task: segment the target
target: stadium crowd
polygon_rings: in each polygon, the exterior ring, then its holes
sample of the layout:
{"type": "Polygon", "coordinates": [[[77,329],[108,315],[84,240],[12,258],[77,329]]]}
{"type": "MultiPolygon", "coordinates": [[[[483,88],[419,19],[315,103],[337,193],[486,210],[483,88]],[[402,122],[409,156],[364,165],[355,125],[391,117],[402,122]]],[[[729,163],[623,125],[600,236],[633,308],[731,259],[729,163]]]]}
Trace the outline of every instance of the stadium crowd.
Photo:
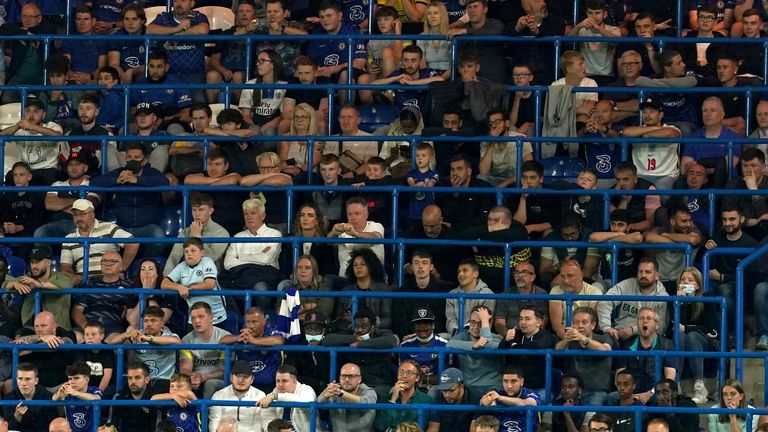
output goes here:
{"type": "MultiPolygon", "coordinates": [[[[768,242],[768,168],[768,92],[694,92],[695,87],[762,87],[765,79],[764,41],[768,8],[758,0],[685,2],[682,30],[678,33],[675,1],[586,0],[576,12],[571,2],[546,0],[378,0],[372,17],[366,0],[326,1],[241,0],[233,3],[173,0],[171,9],[148,21],[143,2],[93,0],[68,11],[56,2],[0,2],[5,11],[0,36],[65,34],[70,14],[73,34],[88,36],[51,45],[20,39],[3,41],[10,62],[0,61],[4,104],[24,102],[19,122],[0,130],[17,159],[5,176],[5,186],[47,186],[47,191],[6,190],[0,198],[3,237],[74,239],[58,244],[7,243],[0,258],[0,339],[17,344],[46,344],[48,349],[22,350],[15,370],[9,354],[0,356],[3,397],[19,404],[3,406],[0,431],[150,432],[237,431],[421,431],[417,410],[355,409],[356,403],[433,404],[422,425],[426,431],[557,431],[768,431],[768,417],[677,412],[601,413],[600,406],[748,408],[752,397],[732,378],[719,387],[711,362],[699,356],[663,357],[660,377],[653,356],[556,356],[552,373],[541,355],[517,354],[515,350],[632,351],[720,351],[721,341],[731,350],[735,317],[737,255],[714,255],[706,279],[678,245],[690,245],[696,266],[705,250],[739,247],[755,248],[768,242]],[[395,282],[396,252],[382,238],[460,240],[511,243],[508,265],[504,247],[433,244],[405,247],[404,283],[395,282]],[[24,405],[25,400],[104,400],[174,400],[175,407],[135,406],[104,409],[97,419],[92,406],[42,407],[24,405]],[[461,302],[456,298],[314,297],[319,291],[484,294],[461,302]],[[575,300],[570,310],[563,300],[498,299],[495,294],[647,295],[646,300],[575,300]],[[725,297],[729,331],[722,335],[718,303],[685,301],[677,324],[668,296],[725,297]],[[369,30],[398,38],[355,40],[236,38],[240,35],[362,35],[369,30]],[[119,375],[113,350],[66,350],[62,344],[147,345],[126,352],[124,377],[119,375]],[[328,351],[259,350],[286,345],[367,348],[382,352],[340,352],[332,375],[328,351]],[[232,29],[214,29],[200,6],[222,6],[236,10],[232,29]],[[590,412],[545,412],[527,425],[526,412],[514,407],[546,404],[591,407],[590,412]],[[146,52],[143,35],[209,35],[233,35],[208,46],[201,39],[160,41],[146,52]],[[219,290],[286,291],[283,297],[256,295],[248,307],[241,299],[194,292],[219,290]],[[307,408],[274,407],[273,402],[339,402],[351,408],[321,409],[315,418],[307,408]],[[191,193],[185,209],[179,192],[135,189],[171,185],[228,187],[191,193]],[[203,425],[196,399],[253,401],[250,407],[212,406],[203,425]],[[189,225],[168,233],[161,216],[176,208],[191,213],[189,225]],[[404,87],[331,92],[301,85],[347,83],[404,87]],[[550,36],[600,37],[598,42],[565,43],[557,65],[550,36]],[[45,294],[36,312],[33,291],[93,287],[94,294],[45,294]],[[593,247],[521,247],[527,241],[592,242],[593,247]],[[395,113],[377,128],[362,129],[365,117],[376,110],[395,113]],[[441,411],[440,405],[508,406],[503,411],[441,411]],[[224,95],[221,88],[189,89],[184,84],[253,84],[224,95]],[[297,333],[279,326],[275,316],[286,310],[301,324],[297,333]],[[613,254],[603,243],[671,245],[669,249],[621,248],[613,254]],[[303,184],[326,186],[322,190],[294,193],[291,211],[285,187],[303,184]],[[221,345],[240,344],[227,378],[221,345]],[[366,187],[399,185],[420,188],[399,196],[366,187]],[[436,350],[444,347],[460,350],[441,371],[436,350]],[[713,206],[707,189],[754,190],[755,194],[718,195],[713,206]],[[645,194],[579,195],[578,190],[651,191],[645,194]],[[495,195],[474,188],[526,188],[530,193],[495,195]],[[301,236],[298,258],[276,238],[301,236]],[[175,295],[135,296],[130,288],[172,290],[175,295]],[[181,343],[217,345],[209,349],[152,349],[181,343]],[[552,164],[575,167],[569,178],[550,174],[552,164]],[[326,243],[306,238],[370,239],[368,243],[326,243]],[[176,237],[180,243],[136,243],[131,239],[176,237]],[[74,185],[104,188],[85,194],[60,189],[74,185]],[[9,275],[9,262],[22,259],[29,268],[9,275]],[[19,85],[51,85],[22,97],[19,85]],[[525,36],[510,42],[465,36],[525,36]],[[660,38],[679,35],[692,41],[660,44],[660,38]],[[345,138],[308,143],[304,137],[325,135],[345,138]],[[395,355],[388,350],[400,346],[425,350],[395,355]],[[126,294],[102,294],[98,288],[125,288],[126,294]],[[119,239],[120,243],[82,243],[83,239],[119,239]],[[527,86],[549,86],[541,99],[527,86]],[[106,144],[66,137],[106,137],[106,144]],[[96,92],[77,88],[87,83],[104,86],[96,92]],[[619,140],[634,139],[624,157],[619,140]],[[460,37],[454,64],[450,40],[460,37]],[[533,136],[552,137],[552,142],[526,142],[533,136]],[[477,353],[487,349],[506,350],[500,356],[477,353]],[[667,190],[692,190],[686,195],[664,195],[667,190]],[[212,110],[223,99],[233,102],[228,108],[212,110]],[[595,92],[572,92],[573,87],[595,87],[595,92]],[[558,195],[536,193],[548,189],[570,191],[558,195]],[[562,142],[575,136],[596,142],[562,142]],[[752,137],[746,145],[724,141],[752,137]],[[460,137],[491,137],[486,143],[460,137]],[[629,35],[649,42],[622,41],[629,35]],[[453,192],[428,191],[438,185],[453,192]]],[[[762,260],[746,271],[743,303],[755,318],[753,349],[768,351],[768,264],[762,260]]]]}

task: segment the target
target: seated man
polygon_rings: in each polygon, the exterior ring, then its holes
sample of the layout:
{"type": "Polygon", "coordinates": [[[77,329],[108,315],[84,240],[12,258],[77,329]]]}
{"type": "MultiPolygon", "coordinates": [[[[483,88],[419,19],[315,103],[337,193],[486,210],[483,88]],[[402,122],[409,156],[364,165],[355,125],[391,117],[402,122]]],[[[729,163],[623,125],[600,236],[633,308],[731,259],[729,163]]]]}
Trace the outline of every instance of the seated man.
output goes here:
{"type": "Polygon", "coordinates": [[[509,329],[499,345],[499,349],[512,348],[506,359],[507,366],[515,366],[526,376],[530,387],[538,392],[540,396],[544,393],[546,368],[543,356],[535,355],[516,355],[513,350],[520,349],[542,350],[553,348],[558,341],[557,337],[543,327],[543,312],[534,308],[527,306],[520,309],[520,319],[518,327],[509,329]]]}
{"type": "Polygon", "coordinates": [[[7,405],[3,407],[3,416],[8,422],[8,427],[12,430],[24,430],[32,432],[47,432],[47,426],[56,416],[56,411],[40,406],[25,406],[22,401],[33,400],[50,400],[52,395],[45,387],[39,384],[38,367],[29,363],[22,363],[17,366],[16,373],[16,384],[15,389],[4,397],[5,400],[16,400],[21,401],[18,406],[7,405]]]}
{"type": "MultiPolygon", "coordinates": [[[[331,382],[318,397],[317,402],[329,402],[353,404],[358,403],[376,403],[377,396],[374,390],[362,382],[360,367],[352,362],[341,366],[339,377],[339,382],[331,382]]],[[[330,410],[331,424],[334,430],[342,431],[354,425],[371,431],[376,414],[375,410],[367,410],[338,408],[330,410]]]]}
{"type": "MultiPolygon", "coordinates": [[[[418,388],[421,378],[420,365],[414,360],[408,359],[400,362],[397,372],[397,380],[391,389],[388,396],[388,400],[390,404],[430,404],[433,402],[432,398],[418,388]]],[[[374,423],[374,429],[378,431],[383,431],[390,430],[405,422],[414,422],[418,420],[418,412],[415,410],[380,410],[377,414],[374,423]]]]}
{"type": "MultiPolygon", "coordinates": [[[[257,401],[257,405],[263,409],[269,407],[273,401],[284,402],[314,402],[316,399],[316,394],[311,387],[298,381],[298,373],[295,367],[289,365],[279,366],[276,372],[274,390],[269,393],[263,398],[257,401]]],[[[301,431],[308,430],[312,427],[310,420],[311,418],[309,409],[305,408],[272,408],[277,418],[282,418],[289,419],[296,429],[301,431]]],[[[322,430],[319,415],[316,419],[315,430],[322,430]]]]}
{"type": "MultiPolygon", "coordinates": [[[[208,430],[217,432],[227,418],[236,418],[236,427],[255,431],[267,429],[266,425],[274,418],[272,410],[262,408],[255,404],[253,407],[237,406],[211,406],[209,410],[209,426],[208,430]]],[[[252,372],[253,366],[247,361],[239,359],[232,365],[230,372],[230,385],[213,394],[212,400],[235,401],[250,401],[257,402],[266,396],[264,392],[252,386],[254,379],[252,372]]]]}
{"type": "Polygon", "coordinates": [[[461,331],[469,320],[469,316],[476,306],[482,305],[493,311],[495,306],[496,299],[493,299],[493,293],[481,278],[479,278],[479,265],[473,259],[465,259],[459,263],[458,272],[458,277],[459,283],[458,287],[450,291],[451,294],[463,293],[466,294],[486,294],[488,298],[465,299],[462,317],[460,318],[459,300],[454,298],[446,300],[446,330],[451,336],[456,334],[461,331]]]}
{"type": "MultiPolygon", "coordinates": [[[[293,185],[293,180],[291,176],[281,172],[279,156],[273,152],[265,152],[257,155],[255,161],[258,167],[258,174],[252,174],[242,177],[240,181],[240,186],[250,187],[263,186],[289,186],[293,185]]],[[[251,198],[258,198],[263,197],[266,203],[267,218],[266,223],[282,232],[287,233],[287,228],[286,224],[287,218],[287,201],[286,194],[283,190],[269,191],[265,190],[257,193],[253,192],[251,198]]]]}
{"type": "MultiPolygon", "coordinates": [[[[613,196],[612,203],[612,208],[623,209],[627,210],[628,215],[629,229],[644,232],[650,230],[653,226],[653,220],[655,211],[660,207],[660,199],[658,195],[624,195],[620,196],[613,196]]],[[[616,184],[612,189],[623,190],[657,190],[656,186],[646,180],[638,178],[636,165],[629,161],[624,161],[617,164],[615,170],[616,184]]]]}
{"type": "MultiPolygon", "coordinates": [[[[400,61],[403,67],[394,71],[387,76],[373,81],[370,83],[378,85],[398,83],[408,85],[424,85],[438,81],[443,81],[441,72],[427,67],[420,67],[425,63],[423,50],[417,45],[409,45],[402,49],[402,56],[400,61]]],[[[428,92],[422,91],[413,91],[397,90],[395,93],[394,105],[399,110],[403,109],[406,104],[417,106],[422,112],[427,112],[429,107],[426,105],[428,92]]]]}
{"type": "MultiPolygon", "coordinates": [[[[581,52],[575,51],[566,51],[560,56],[559,63],[560,69],[565,73],[564,77],[552,83],[551,86],[569,85],[575,87],[597,87],[597,83],[592,79],[587,77],[587,66],[585,63],[585,57],[581,52]]],[[[577,112],[575,117],[577,121],[585,121],[593,109],[598,99],[597,93],[580,92],[575,94],[574,99],[574,108],[577,112]]]]}
{"type": "MultiPolygon", "coordinates": [[[[206,399],[210,399],[213,394],[224,387],[223,375],[224,367],[223,363],[224,357],[224,352],[219,350],[204,350],[195,349],[191,350],[181,350],[179,356],[179,372],[190,377],[192,390],[201,395],[206,399]]],[[[190,307],[190,318],[193,330],[182,338],[182,344],[219,344],[222,338],[231,334],[229,332],[213,325],[213,316],[210,305],[199,300],[190,307]]]]}
{"type": "MultiPolygon", "coordinates": [[[[540,404],[540,397],[536,392],[528,388],[524,387],[525,381],[525,377],[521,370],[514,367],[509,366],[504,369],[502,376],[502,388],[499,390],[492,390],[486,393],[480,400],[480,406],[536,406],[540,404]]],[[[507,425],[508,430],[536,430],[538,426],[538,416],[532,416],[532,422],[528,426],[526,411],[520,411],[513,409],[494,412],[492,413],[498,418],[500,424],[507,425]]],[[[470,426],[470,430],[474,430],[477,417],[470,426]]]]}
{"type": "MultiPolygon", "coordinates": [[[[559,274],[560,266],[567,260],[575,260],[583,269],[583,276],[592,279],[597,273],[600,260],[600,254],[596,248],[572,247],[542,247],[539,268],[540,283],[545,287],[562,284],[559,274]]],[[[569,213],[562,217],[559,227],[544,238],[545,241],[564,242],[574,241],[579,242],[586,242],[592,230],[582,225],[581,217],[574,213],[569,213]]]]}
{"type": "MultiPolygon", "coordinates": [[[[546,300],[531,300],[501,299],[496,301],[496,309],[494,319],[494,328],[497,334],[502,335],[506,335],[508,329],[515,328],[518,326],[520,309],[524,306],[532,306],[545,312],[543,322],[546,327],[549,322],[548,304],[546,300]]],[[[536,294],[538,295],[547,294],[547,291],[535,284],[536,275],[535,270],[532,264],[528,262],[524,262],[516,264],[512,274],[513,282],[508,290],[504,291],[503,294],[519,294],[523,295],[536,294]]]]}
{"type": "MultiPolygon", "coordinates": [[[[692,408],[697,408],[697,404],[687,396],[678,393],[678,387],[677,383],[674,379],[664,378],[656,383],[654,387],[655,400],[649,401],[645,406],[692,408]]],[[[675,413],[664,414],[656,413],[650,413],[645,421],[650,423],[655,420],[662,419],[669,423],[669,431],[696,432],[699,430],[699,417],[697,414],[675,413]]]]}
{"type": "MultiPolygon", "coordinates": [[[[601,258],[604,259],[605,266],[610,267],[602,276],[604,279],[596,281],[594,285],[598,286],[603,292],[614,283],[611,278],[613,261],[617,260],[618,273],[614,274],[616,282],[630,278],[637,274],[637,264],[642,255],[641,249],[620,249],[617,256],[613,255],[610,249],[603,249],[601,253],[601,258]]],[[[634,244],[642,243],[644,239],[640,232],[630,230],[627,215],[626,209],[615,209],[610,213],[609,226],[610,231],[599,231],[591,233],[589,237],[589,241],[598,243],[611,242],[634,244]]]]}
{"type": "MultiPolygon", "coordinates": [[[[177,135],[184,131],[182,124],[189,124],[192,120],[189,108],[192,104],[192,97],[189,90],[176,88],[170,91],[148,88],[140,91],[131,92],[131,106],[136,107],[141,103],[147,103],[155,109],[162,130],[167,130],[168,126],[174,124],[174,128],[169,130],[170,134],[177,135]]],[[[146,79],[140,80],[138,84],[160,85],[165,84],[178,84],[182,83],[176,76],[168,73],[169,69],[168,58],[163,50],[155,50],[150,53],[147,67],[148,75],[146,79]]]]}
{"type": "Polygon", "coordinates": [[[62,42],[62,51],[65,56],[70,59],[70,71],[69,78],[78,84],[93,84],[99,68],[107,65],[107,41],[103,38],[96,36],[95,32],[96,18],[94,14],[94,10],[85,5],[75,8],[75,25],[78,36],[88,36],[88,38],[76,40],[66,40],[62,42]]]}
{"type": "MultiPolygon", "coordinates": [[[[515,208],[514,220],[524,225],[530,239],[535,240],[541,239],[552,231],[560,212],[550,210],[560,207],[556,195],[521,194],[517,205],[509,208],[515,208]]],[[[522,189],[545,189],[544,180],[543,165],[537,161],[528,161],[522,164],[521,173],[522,178],[521,185],[522,189]]]]}
{"type": "Polygon", "coordinates": [[[458,360],[459,368],[463,374],[465,387],[471,392],[477,395],[484,394],[497,383],[500,377],[499,372],[502,367],[502,360],[499,356],[489,355],[472,355],[471,351],[486,349],[496,349],[502,340],[501,336],[491,333],[490,321],[492,316],[492,310],[481,305],[473,307],[469,317],[468,329],[463,330],[451,338],[447,344],[448,348],[462,349],[469,352],[468,354],[458,354],[458,360]]]}
{"type": "MultiPolygon", "coordinates": [[[[667,224],[663,227],[656,227],[645,234],[645,242],[651,244],[664,244],[683,243],[691,246],[693,255],[695,257],[703,240],[701,232],[693,225],[690,211],[687,206],[672,202],[667,213],[667,224]]],[[[680,249],[655,249],[654,255],[659,265],[660,280],[670,294],[677,291],[677,278],[686,264],[684,251],[680,249]]]]}
{"type": "MultiPolygon", "coordinates": [[[[544,431],[557,431],[568,430],[571,423],[575,426],[576,430],[583,430],[595,413],[582,411],[572,412],[550,412],[543,413],[541,421],[541,426],[544,431]]],[[[584,406],[588,405],[583,398],[583,378],[579,375],[565,374],[560,381],[560,387],[558,396],[552,403],[553,406],[584,406]]]]}
{"type": "MultiPolygon", "coordinates": [[[[727,195],[722,198],[722,206],[730,208],[737,206],[743,209],[745,218],[744,231],[760,242],[768,233],[768,195],[727,195]]],[[[741,167],[741,177],[734,178],[728,181],[725,189],[742,190],[761,190],[768,189],[768,178],[765,174],[765,154],[759,149],[750,147],[743,151],[740,163],[741,167]]]]}
{"type": "MultiPolygon", "coordinates": [[[[550,295],[561,295],[565,294],[578,295],[598,295],[602,294],[602,290],[596,286],[588,283],[584,279],[585,275],[580,265],[577,260],[567,259],[560,264],[558,278],[560,283],[552,287],[550,291],[550,295]]],[[[567,305],[565,301],[561,300],[549,300],[548,304],[550,321],[553,331],[558,338],[564,338],[567,330],[566,325],[567,305]]],[[[597,300],[574,300],[571,304],[571,311],[581,307],[586,307],[596,311],[597,305],[597,300]]]]}
{"type": "MultiPolygon", "coordinates": [[[[70,363],[72,356],[71,352],[58,349],[61,344],[70,344],[75,343],[76,337],[74,333],[58,325],[54,315],[49,312],[41,312],[35,317],[34,328],[24,327],[18,330],[13,343],[21,345],[26,344],[37,344],[42,343],[48,345],[51,350],[20,351],[19,361],[37,365],[40,386],[49,388],[57,386],[66,380],[65,369],[70,363]]],[[[5,382],[5,388],[9,393],[12,388],[10,380],[5,382]]]]}
{"type": "MultiPolygon", "coordinates": [[[[206,173],[193,173],[186,176],[183,184],[192,185],[221,186],[233,186],[238,185],[241,178],[240,173],[230,171],[229,156],[217,149],[210,151],[206,157],[206,173]]],[[[234,235],[242,230],[244,223],[241,205],[247,195],[243,192],[237,191],[215,191],[213,203],[213,220],[224,227],[230,235],[234,235]]]]}
{"type": "MultiPolygon", "coordinates": [[[[379,150],[379,144],[375,141],[328,141],[323,144],[323,154],[333,154],[338,157],[345,177],[351,177],[356,174],[361,175],[365,174],[367,162],[371,157],[378,156],[379,150]]],[[[358,107],[351,105],[344,105],[339,112],[338,121],[340,132],[339,136],[348,137],[360,136],[363,137],[370,136],[370,133],[359,129],[361,119],[358,107]]]]}

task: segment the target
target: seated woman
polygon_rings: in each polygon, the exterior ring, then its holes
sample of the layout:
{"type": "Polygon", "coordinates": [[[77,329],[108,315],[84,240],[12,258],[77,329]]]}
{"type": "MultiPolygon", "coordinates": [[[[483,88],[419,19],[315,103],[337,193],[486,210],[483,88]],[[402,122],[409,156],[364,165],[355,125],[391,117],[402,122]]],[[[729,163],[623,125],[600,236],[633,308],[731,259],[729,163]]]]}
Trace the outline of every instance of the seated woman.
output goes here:
{"type": "MultiPolygon", "coordinates": [[[[707,432],[719,432],[750,431],[757,430],[760,417],[759,415],[752,415],[751,424],[747,429],[746,424],[746,419],[744,415],[732,414],[719,414],[708,414],[707,432]]],[[[748,404],[744,389],[741,383],[734,379],[727,379],[720,391],[720,403],[711,408],[728,408],[732,409],[741,408],[750,408],[754,409],[754,407],[748,404]]]]}
{"type": "MultiPolygon", "coordinates": [[[[313,256],[309,255],[302,255],[297,259],[294,272],[290,280],[285,280],[278,285],[278,290],[285,291],[295,286],[301,293],[301,307],[299,311],[299,319],[303,322],[306,314],[315,311],[319,312],[325,317],[330,316],[333,311],[335,299],[331,297],[312,297],[308,291],[328,291],[328,287],[324,283],[321,273],[319,271],[317,262],[313,256]]],[[[283,299],[279,299],[276,306],[276,310],[280,310],[280,304],[283,299]]]]}
{"type": "Polygon", "coordinates": [[[432,0],[426,10],[426,18],[424,21],[424,29],[421,35],[438,35],[445,36],[445,40],[418,40],[416,43],[422,50],[424,54],[420,68],[428,68],[443,71],[442,75],[443,79],[447,80],[451,77],[450,48],[450,42],[447,36],[449,28],[449,19],[447,10],[445,4],[440,0],[432,0]]]}
{"type": "MultiPolygon", "coordinates": [[[[385,281],[386,277],[383,265],[371,249],[366,248],[353,250],[350,255],[349,263],[346,269],[346,277],[353,283],[345,287],[343,291],[382,292],[392,291],[385,281]]],[[[366,308],[372,310],[379,320],[376,327],[386,329],[391,329],[391,298],[360,297],[357,303],[359,309],[366,308]]],[[[333,316],[333,329],[346,328],[352,323],[351,298],[338,298],[333,316]]]]}
{"type": "MultiPolygon", "coordinates": [[[[680,337],[680,350],[689,351],[713,351],[713,343],[719,344],[719,311],[716,303],[684,302],[681,307],[681,315],[679,327],[680,337]]],[[[686,296],[701,297],[703,293],[703,277],[700,271],[694,267],[688,267],[683,269],[678,278],[677,291],[677,296],[686,296]]],[[[693,393],[691,397],[696,404],[704,404],[708,399],[708,392],[705,386],[704,377],[704,358],[695,356],[690,356],[685,358],[690,368],[691,375],[694,379],[693,393]]]]}
{"type": "MultiPolygon", "coordinates": [[[[187,319],[188,313],[188,306],[184,299],[176,295],[153,295],[148,297],[143,306],[158,306],[164,311],[165,326],[172,332],[178,334],[186,334],[187,319]]],[[[140,262],[139,271],[138,275],[133,279],[131,286],[135,288],[156,289],[160,289],[160,285],[164,277],[161,266],[155,258],[143,258],[140,262]]],[[[137,328],[139,314],[138,295],[136,298],[137,303],[126,311],[126,319],[132,328],[137,328]]]]}
{"type": "MultiPolygon", "coordinates": [[[[260,131],[260,135],[275,135],[281,116],[282,103],[287,89],[249,89],[243,89],[239,103],[239,107],[247,124],[260,131]]],[[[269,49],[259,52],[256,62],[257,77],[246,82],[246,84],[286,84],[284,73],[284,65],[279,55],[273,50],[269,49]]]]}
{"type": "MultiPolygon", "coordinates": [[[[282,141],[279,145],[278,152],[281,162],[280,166],[283,173],[295,176],[305,173],[308,169],[308,142],[295,140],[293,141],[282,141]]],[[[306,136],[315,135],[318,133],[315,122],[315,110],[308,103],[300,103],[294,108],[293,117],[290,127],[290,131],[285,136],[306,136]]],[[[313,148],[312,167],[317,167],[322,153],[322,149],[318,142],[314,142],[313,148]]]]}

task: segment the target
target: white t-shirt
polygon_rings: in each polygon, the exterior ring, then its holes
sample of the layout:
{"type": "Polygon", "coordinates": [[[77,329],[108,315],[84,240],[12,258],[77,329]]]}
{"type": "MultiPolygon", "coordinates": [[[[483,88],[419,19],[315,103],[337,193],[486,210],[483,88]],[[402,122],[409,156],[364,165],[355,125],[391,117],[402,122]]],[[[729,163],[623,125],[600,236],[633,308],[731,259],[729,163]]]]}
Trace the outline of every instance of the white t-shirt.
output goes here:
{"type": "MultiPolygon", "coordinates": [[[[383,265],[385,257],[383,244],[377,244],[373,245],[369,244],[338,244],[338,257],[340,266],[339,275],[344,277],[351,253],[354,249],[371,248],[383,265]]],[[[383,239],[384,235],[384,228],[382,224],[368,220],[362,232],[369,233],[378,233],[383,239]]],[[[354,237],[346,233],[342,233],[338,238],[345,238],[349,239],[354,237]]]]}
{"type": "MultiPolygon", "coordinates": [[[[677,176],[679,173],[679,143],[667,143],[637,144],[632,144],[632,160],[637,169],[638,176],[677,176]]],[[[679,131],[677,127],[667,124],[663,124],[663,126],[673,128],[679,131]]]]}
{"type": "MultiPolygon", "coordinates": [[[[28,163],[33,170],[55,168],[59,165],[59,155],[68,153],[69,146],[66,142],[60,141],[12,141],[16,144],[20,161],[28,163]]],[[[28,131],[20,128],[13,136],[42,136],[42,134],[28,131]]],[[[55,122],[42,123],[42,126],[55,131],[62,132],[62,128],[55,122]]]]}

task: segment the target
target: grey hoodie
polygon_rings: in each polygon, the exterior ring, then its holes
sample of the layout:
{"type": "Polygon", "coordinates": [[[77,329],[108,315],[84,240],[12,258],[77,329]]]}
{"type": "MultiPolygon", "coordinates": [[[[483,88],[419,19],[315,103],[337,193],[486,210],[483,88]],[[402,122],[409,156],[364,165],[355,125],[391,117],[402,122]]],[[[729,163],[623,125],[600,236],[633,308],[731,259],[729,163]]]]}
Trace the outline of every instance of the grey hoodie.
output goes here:
{"type": "Polygon", "coordinates": [[[630,278],[622,281],[612,288],[607,291],[604,295],[641,295],[649,297],[649,301],[636,301],[602,300],[598,302],[597,310],[599,327],[604,330],[612,327],[619,329],[631,327],[634,335],[638,334],[637,323],[637,318],[640,308],[645,307],[650,307],[657,311],[660,317],[659,326],[659,333],[664,333],[667,327],[667,305],[665,300],[659,301],[651,301],[650,297],[668,297],[666,290],[661,282],[657,282],[655,291],[649,294],[643,294],[640,290],[638,283],[637,278],[630,278]],[[612,326],[611,315],[616,308],[617,312],[615,321],[612,326]]]}
{"type": "MultiPolygon", "coordinates": [[[[459,311],[458,307],[459,303],[458,299],[446,299],[446,330],[451,335],[456,334],[459,329],[463,328],[464,324],[468,322],[470,317],[471,311],[476,305],[483,305],[490,309],[492,315],[495,308],[496,301],[492,297],[494,293],[481,279],[478,279],[476,287],[466,294],[489,294],[489,299],[466,299],[464,305],[463,322],[459,323],[459,311]]],[[[450,293],[465,293],[461,286],[450,291],[450,293]]]]}

